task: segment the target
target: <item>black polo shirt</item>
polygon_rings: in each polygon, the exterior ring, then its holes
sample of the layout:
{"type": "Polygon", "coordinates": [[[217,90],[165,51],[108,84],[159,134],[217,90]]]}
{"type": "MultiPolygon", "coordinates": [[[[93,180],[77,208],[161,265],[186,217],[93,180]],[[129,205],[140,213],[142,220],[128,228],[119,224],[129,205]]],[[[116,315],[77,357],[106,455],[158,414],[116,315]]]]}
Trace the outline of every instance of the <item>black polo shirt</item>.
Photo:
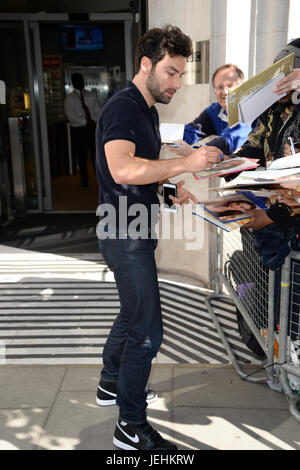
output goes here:
{"type": "MultiPolygon", "coordinates": [[[[154,106],[149,108],[144,98],[138,89],[132,82],[128,82],[126,88],[118,92],[109,99],[103,108],[98,121],[96,131],[96,170],[99,187],[99,204],[109,204],[113,205],[116,211],[117,217],[116,224],[118,228],[119,220],[119,206],[120,196],[127,196],[127,204],[128,208],[134,204],[142,204],[146,206],[150,218],[152,204],[159,205],[159,200],[157,196],[157,183],[141,185],[117,184],[113,179],[109,170],[104,150],[104,146],[107,142],[115,140],[125,140],[133,142],[136,146],[135,155],[141,158],[153,160],[157,160],[159,156],[161,145],[158,114],[154,106]]],[[[136,217],[135,216],[128,216],[128,224],[136,217]]],[[[124,208],[124,204],[120,207],[124,208]]]]}

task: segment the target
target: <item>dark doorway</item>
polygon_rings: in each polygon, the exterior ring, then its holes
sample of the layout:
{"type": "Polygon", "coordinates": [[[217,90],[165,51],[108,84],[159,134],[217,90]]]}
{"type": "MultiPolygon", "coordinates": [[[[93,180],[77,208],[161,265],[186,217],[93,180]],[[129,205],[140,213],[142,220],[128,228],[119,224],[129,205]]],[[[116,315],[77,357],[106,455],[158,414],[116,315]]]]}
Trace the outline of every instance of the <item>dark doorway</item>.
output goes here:
{"type": "Polygon", "coordinates": [[[77,158],[69,122],[66,117],[64,109],[64,102],[67,95],[73,91],[71,77],[73,72],[78,72],[83,75],[85,83],[85,89],[95,93],[101,108],[112,94],[117,90],[125,86],[125,54],[124,23],[97,23],[89,22],[84,24],[80,23],[40,23],[41,50],[42,54],[44,88],[46,105],[52,197],[52,211],[96,210],[98,198],[98,187],[91,155],[87,155],[89,182],[88,187],[83,187],[80,183],[80,177],[77,158]],[[81,36],[85,36],[81,43],[81,36]],[[90,33],[91,39],[87,37],[90,33]]]}

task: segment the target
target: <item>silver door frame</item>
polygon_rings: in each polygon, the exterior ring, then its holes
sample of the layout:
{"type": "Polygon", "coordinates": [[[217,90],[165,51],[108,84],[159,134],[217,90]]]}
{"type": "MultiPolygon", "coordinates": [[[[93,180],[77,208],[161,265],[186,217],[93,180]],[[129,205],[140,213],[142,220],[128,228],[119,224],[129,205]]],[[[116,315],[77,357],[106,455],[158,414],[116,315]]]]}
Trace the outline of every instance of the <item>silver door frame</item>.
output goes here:
{"type": "MultiPolygon", "coordinates": [[[[22,21],[24,26],[24,31],[27,63],[30,94],[32,101],[33,144],[37,183],[38,203],[38,211],[52,211],[52,205],[51,176],[50,169],[48,137],[46,110],[44,91],[42,57],[39,27],[40,22],[71,22],[68,14],[17,14],[0,13],[0,21],[22,21]]],[[[133,79],[133,64],[132,41],[131,33],[133,17],[130,13],[90,13],[88,21],[100,21],[105,22],[116,21],[120,21],[124,22],[125,55],[125,73],[127,81],[133,79]]]]}

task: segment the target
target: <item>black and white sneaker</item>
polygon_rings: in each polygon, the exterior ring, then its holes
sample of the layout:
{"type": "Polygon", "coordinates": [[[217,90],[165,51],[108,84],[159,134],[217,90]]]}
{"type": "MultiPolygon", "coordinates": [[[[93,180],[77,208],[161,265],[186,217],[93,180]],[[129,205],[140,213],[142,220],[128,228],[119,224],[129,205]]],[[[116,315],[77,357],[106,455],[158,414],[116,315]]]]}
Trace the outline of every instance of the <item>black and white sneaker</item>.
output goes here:
{"type": "MultiPolygon", "coordinates": [[[[117,382],[105,382],[101,380],[99,384],[97,392],[96,401],[97,405],[102,406],[107,406],[116,405],[117,389],[117,382]]],[[[150,390],[147,392],[147,396],[146,400],[148,404],[153,403],[158,397],[155,391],[150,390]]]]}
{"type": "Polygon", "coordinates": [[[99,384],[96,397],[96,404],[100,406],[105,406],[116,405],[117,389],[117,383],[113,382],[109,383],[110,382],[105,382],[105,383],[101,381],[99,384]]]}
{"type": "Polygon", "coordinates": [[[124,450],[176,450],[178,449],[176,445],[162,438],[162,437],[158,432],[154,430],[150,424],[146,421],[144,424],[138,425],[129,424],[119,418],[114,433],[113,444],[118,448],[124,450]]]}

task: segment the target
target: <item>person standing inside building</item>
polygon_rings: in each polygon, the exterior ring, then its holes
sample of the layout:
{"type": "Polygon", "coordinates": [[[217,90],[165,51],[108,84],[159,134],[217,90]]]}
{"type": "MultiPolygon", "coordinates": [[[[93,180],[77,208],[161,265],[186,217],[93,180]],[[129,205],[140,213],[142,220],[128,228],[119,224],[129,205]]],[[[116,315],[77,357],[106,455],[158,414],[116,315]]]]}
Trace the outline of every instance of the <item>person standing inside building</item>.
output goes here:
{"type": "MultiPolygon", "coordinates": [[[[119,408],[119,417],[114,434],[114,445],[125,450],[168,450],[177,449],[176,445],[164,439],[147,421],[147,386],[152,360],[156,355],[161,345],[163,334],[161,309],[155,255],[157,240],[152,231],[151,208],[160,206],[157,194],[161,183],[169,178],[188,172],[192,173],[211,166],[221,161],[219,148],[213,147],[203,147],[192,153],[189,157],[159,160],[161,144],[157,111],[153,104],[158,103],[168,104],[180,87],[187,60],[192,52],[192,40],[177,27],[167,26],[150,30],[139,41],[136,54],[137,72],[132,81],[123,89],[110,98],[102,110],[96,129],[96,171],[99,184],[99,205],[97,213],[100,219],[97,229],[100,250],[109,268],[113,271],[120,299],[120,311],[112,327],[103,351],[103,365],[97,395],[97,404],[102,405],[118,404],[119,408]],[[131,236],[132,211],[138,206],[146,210],[147,218],[145,225],[140,227],[140,237],[131,236]],[[109,224],[104,211],[114,208],[116,216],[109,224]],[[125,200],[127,205],[126,212],[121,201],[125,200]]],[[[181,181],[178,185],[178,197],[172,202],[183,203],[195,198],[182,185],[181,181]]]]}
{"type": "Polygon", "coordinates": [[[96,93],[84,89],[84,77],[78,72],[72,74],[71,79],[74,89],[65,99],[65,113],[71,126],[72,140],[77,158],[82,186],[87,187],[89,181],[87,159],[89,150],[92,162],[95,167],[95,131],[96,125],[100,112],[100,104],[96,93]]]}

